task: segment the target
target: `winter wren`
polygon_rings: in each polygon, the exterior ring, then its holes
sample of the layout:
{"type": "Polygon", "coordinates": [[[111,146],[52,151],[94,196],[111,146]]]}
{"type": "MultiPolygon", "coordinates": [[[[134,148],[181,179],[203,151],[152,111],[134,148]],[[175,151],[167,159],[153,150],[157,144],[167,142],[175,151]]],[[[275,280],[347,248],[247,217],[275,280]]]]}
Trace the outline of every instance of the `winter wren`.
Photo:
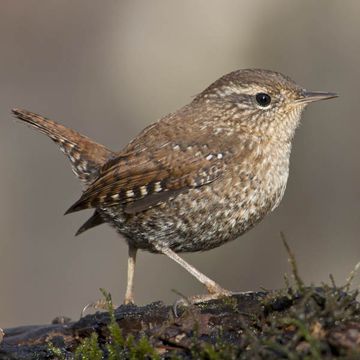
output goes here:
{"type": "Polygon", "coordinates": [[[43,117],[27,111],[14,109],[13,114],[47,135],[57,143],[70,160],[73,171],[85,186],[84,194],[66,213],[91,208],[95,209],[93,215],[79,230],[77,234],[105,222],[111,224],[127,241],[129,248],[127,287],[124,303],[133,303],[133,280],[137,249],[165,254],[177,262],[204,284],[212,297],[230,293],[179,257],[176,253],[202,251],[217,247],[240,236],[277,207],[283,196],[288,178],[291,143],[303,110],[310,102],[337,97],[335,93],[306,91],[289,78],[277,72],[257,69],[235,71],[220,78],[202,92],[189,104],[146,128],[120,152],[114,152],[78,133],[43,117]]]}

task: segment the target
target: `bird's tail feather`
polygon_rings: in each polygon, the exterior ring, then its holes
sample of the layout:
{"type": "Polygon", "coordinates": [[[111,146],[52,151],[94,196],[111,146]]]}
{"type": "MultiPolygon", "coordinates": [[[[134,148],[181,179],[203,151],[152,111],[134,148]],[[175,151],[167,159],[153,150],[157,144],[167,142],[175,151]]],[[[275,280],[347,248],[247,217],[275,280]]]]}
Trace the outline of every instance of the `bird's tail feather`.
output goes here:
{"type": "Polygon", "coordinates": [[[80,180],[86,185],[90,184],[98,175],[99,170],[104,163],[113,157],[115,153],[109,150],[102,145],[97,143],[73,130],[66,127],[46,118],[26,110],[14,109],[12,111],[17,118],[29,124],[36,129],[50,137],[54,142],[58,144],[60,148],[70,160],[73,171],[80,180]]]}

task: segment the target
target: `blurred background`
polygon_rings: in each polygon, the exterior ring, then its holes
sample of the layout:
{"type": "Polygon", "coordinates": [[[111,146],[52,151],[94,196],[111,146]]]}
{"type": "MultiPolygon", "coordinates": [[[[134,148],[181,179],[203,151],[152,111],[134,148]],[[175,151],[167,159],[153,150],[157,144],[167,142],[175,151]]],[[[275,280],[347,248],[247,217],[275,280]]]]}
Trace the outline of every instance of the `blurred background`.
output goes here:
{"type": "MultiPolygon", "coordinates": [[[[304,281],[318,283],[327,280],[330,272],[340,284],[360,259],[359,223],[360,205],[359,122],[360,2],[355,0],[343,2],[326,0],[290,2],[286,0],[221,1],[207,0],[98,1],[2,0],[0,6],[0,243],[0,327],[49,322],[57,315],[67,315],[77,320],[84,305],[100,298],[100,286],[111,292],[116,303],[122,302],[126,284],[127,246],[113,229],[104,225],[75,238],[74,234],[91,212],[81,212],[64,217],[63,212],[80,196],[81,186],[70,170],[68,161],[50,140],[14,120],[9,112],[12,107],[21,107],[52,118],[116,150],[122,148],[146,125],[189,102],[191,98],[223,74],[239,68],[257,67],[282,71],[307,89],[339,92],[340,99],[309,105],[296,136],[291,161],[290,178],[285,196],[279,208],[254,229],[239,239],[209,252],[184,255],[186,259],[226,288],[236,290],[274,289],[283,286],[283,274],[289,271],[287,256],[280,239],[280,231],[284,232],[296,256],[304,281]]],[[[159,300],[169,303],[177,298],[171,288],[188,295],[204,292],[202,286],[176,264],[163,256],[140,252],[135,281],[135,294],[139,305],[159,300]]]]}

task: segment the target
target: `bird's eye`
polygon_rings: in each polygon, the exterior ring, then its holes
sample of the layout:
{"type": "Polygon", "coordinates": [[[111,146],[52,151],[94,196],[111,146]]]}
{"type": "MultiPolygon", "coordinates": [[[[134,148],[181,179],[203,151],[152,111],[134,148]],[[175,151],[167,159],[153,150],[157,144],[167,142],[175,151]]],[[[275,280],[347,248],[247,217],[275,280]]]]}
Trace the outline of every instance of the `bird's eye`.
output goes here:
{"type": "Polygon", "coordinates": [[[259,93],[257,94],[256,95],[256,100],[258,104],[262,107],[266,107],[271,103],[271,99],[270,95],[269,95],[265,93],[259,93]]]}

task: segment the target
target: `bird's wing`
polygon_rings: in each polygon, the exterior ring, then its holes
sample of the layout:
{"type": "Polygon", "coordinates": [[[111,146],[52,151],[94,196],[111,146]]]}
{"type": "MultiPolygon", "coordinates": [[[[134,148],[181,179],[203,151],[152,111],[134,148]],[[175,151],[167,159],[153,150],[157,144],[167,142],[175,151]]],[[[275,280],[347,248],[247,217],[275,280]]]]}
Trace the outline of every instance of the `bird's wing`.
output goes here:
{"type": "Polygon", "coordinates": [[[76,236],[77,236],[90,229],[97,226],[102,224],[106,222],[105,221],[101,216],[100,212],[96,209],[93,214],[78,230],[75,235],[76,236]]]}
{"type": "Polygon", "coordinates": [[[226,170],[226,165],[230,152],[226,151],[212,153],[205,144],[200,143],[189,145],[185,143],[173,145],[172,143],[163,144],[151,152],[147,149],[143,148],[137,152],[133,152],[129,155],[125,153],[105,164],[100,176],[85,191],[81,197],[66,213],[73,212],[88,208],[106,207],[120,204],[124,206],[124,211],[128,213],[137,213],[158,205],[190,189],[206,185],[221,177],[226,170]]]}

